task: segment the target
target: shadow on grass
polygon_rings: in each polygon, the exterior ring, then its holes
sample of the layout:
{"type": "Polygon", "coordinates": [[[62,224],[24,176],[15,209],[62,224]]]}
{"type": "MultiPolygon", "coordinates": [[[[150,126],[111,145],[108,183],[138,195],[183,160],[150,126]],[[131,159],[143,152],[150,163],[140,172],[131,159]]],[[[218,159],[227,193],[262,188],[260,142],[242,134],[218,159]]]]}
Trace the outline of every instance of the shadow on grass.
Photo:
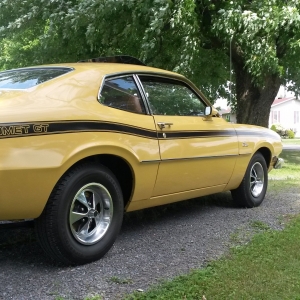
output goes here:
{"type": "MultiPolygon", "coordinates": [[[[296,164],[300,164],[300,151],[294,150],[284,150],[280,155],[281,159],[282,157],[286,163],[296,164]]],[[[283,166],[284,168],[284,165],[283,166]]]]}

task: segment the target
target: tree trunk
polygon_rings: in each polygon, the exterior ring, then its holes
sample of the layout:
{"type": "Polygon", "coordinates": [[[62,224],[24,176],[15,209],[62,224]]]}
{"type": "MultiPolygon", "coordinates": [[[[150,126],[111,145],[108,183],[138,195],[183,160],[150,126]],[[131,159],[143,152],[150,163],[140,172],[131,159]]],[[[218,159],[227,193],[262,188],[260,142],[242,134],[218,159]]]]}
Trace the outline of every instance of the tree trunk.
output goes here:
{"type": "Polygon", "coordinates": [[[253,79],[251,75],[245,69],[245,65],[236,61],[233,61],[233,65],[235,70],[236,76],[236,86],[237,104],[236,111],[237,123],[251,124],[266,127],[268,127],[269,118],[271,106],[279,90],[281,81],[278,74],[270,74],[266,75],[264,79],[263,85],[264,86],[260,87],[253,83],[253,79]]]}

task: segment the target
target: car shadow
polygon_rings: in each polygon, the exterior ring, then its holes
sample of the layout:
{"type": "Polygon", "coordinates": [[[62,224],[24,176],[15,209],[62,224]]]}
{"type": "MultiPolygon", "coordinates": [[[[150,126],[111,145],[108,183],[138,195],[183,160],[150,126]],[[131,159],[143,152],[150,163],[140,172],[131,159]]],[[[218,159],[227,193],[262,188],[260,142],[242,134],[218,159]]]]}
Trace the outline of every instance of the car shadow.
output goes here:
{"type": "MultiPolygon", "coordinates": [[[[142,234],[144,230],[154,225],[158,226],[162,223],[169,223],[171,227],[174,217],[177,221],[181,219],[184,220],[187,216],[200,215],[205,211],[218,208],[229,209],[236,208],[232,201],[230,193],[227,192],[183,201],[161,206],[154,207],[132,212],[125,213],[122,227],[120,235],[126,238],[126,234],[131,235],[137,233],[142,234]]],[[[0,264],[15,264],[34,265],[35,267],[50,268],[64,267],[64,266],[48,258],[41,248],[36,238],[33,226],[22,227],[4,228],[0,226],[0,264]]]]}
{"type": "Polygon", "coordinates": [[[141,210],[126,213],[124,216],[123,227],[130,225],[133,223],[149,223],[158,222],[161,220],[166,221],[173,218],[175,214],[176,217],[185,216],[192,214],[201,214],[201,211],[215,207],[230,208],[237,208],[232,199],[229,191],[225,193],[220,193],[212,195],[196,198],[155,207],[148,208],[141,210]]]}

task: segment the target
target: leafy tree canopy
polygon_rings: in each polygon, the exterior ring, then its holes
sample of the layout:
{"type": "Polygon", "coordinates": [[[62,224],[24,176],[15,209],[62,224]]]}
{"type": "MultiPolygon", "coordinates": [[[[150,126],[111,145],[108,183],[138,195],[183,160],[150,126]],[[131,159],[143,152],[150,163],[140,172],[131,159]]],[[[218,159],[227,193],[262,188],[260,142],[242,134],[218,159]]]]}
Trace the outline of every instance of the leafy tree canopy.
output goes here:
{"type": "Polygon", "coordinates": [[[180,72],[193,80],[211,100],[228,95],[227,84],[231,77],[234,94],[232,100],[236,99],[237,121],[267,126],[269,111],[280,84],[292,81],[295,85],[291,87],[298,93],[300,86],[299,66],[300,62],[300,4],[298,0],[154,0],[137,1],[133,0],[3,0],[0,3],[0,50],[2,54],[0,60],[0,68],[8,68],[34,64],[64,61],[73,61],[102,55],[129,54],[140,58],[148,64],[180,72]],[[230,77],[230,56],[232,63],[232,72],[230,77]]]}

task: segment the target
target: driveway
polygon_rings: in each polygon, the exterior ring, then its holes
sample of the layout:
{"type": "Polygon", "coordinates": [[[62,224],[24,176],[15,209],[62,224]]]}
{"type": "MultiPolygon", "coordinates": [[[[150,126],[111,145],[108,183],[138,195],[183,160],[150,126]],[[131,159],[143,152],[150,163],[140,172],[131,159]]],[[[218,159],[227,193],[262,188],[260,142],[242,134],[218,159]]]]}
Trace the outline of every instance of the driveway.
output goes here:
{"type": "Polygon", "coordinates": [[[300,145],[283,145],[283,149],[286,150],[297,150],[295,151],[299,150],[300,152],[300,145]]]}
{"type": "Polygon", "coordinates": [[[234,207],[231,202],[230,193],[221,193],[214,196],[196,199],[174,204],[126,214],[121,233],[114,246],[102,260],[82,266],[74,267],[65,267],[54,264],[45,256],[35,238],[33,228],[9,229],[0,229],[0,300],[13,299],[17,300],[28,299],[56,299],[60,297],[68,299],[80,299],[97,294],[101,295],[105,299],[120,299],[124,293],[147,289],[152,284],[159,283],[162,279],[171,278],[177,275],[186,273],[193,269],[205,266],[209,261],[217,258],[226,253],[233,242],[232,235],[238,233],[241,241],[247,241],[253,232],[252,221],[263,221],[273,229],[281,229],[284,225],[282,215],[300,214],[300,188],[285,191],[268,192],[266,198],[260,207],[252,209],[242,209],[234,207]]]}

